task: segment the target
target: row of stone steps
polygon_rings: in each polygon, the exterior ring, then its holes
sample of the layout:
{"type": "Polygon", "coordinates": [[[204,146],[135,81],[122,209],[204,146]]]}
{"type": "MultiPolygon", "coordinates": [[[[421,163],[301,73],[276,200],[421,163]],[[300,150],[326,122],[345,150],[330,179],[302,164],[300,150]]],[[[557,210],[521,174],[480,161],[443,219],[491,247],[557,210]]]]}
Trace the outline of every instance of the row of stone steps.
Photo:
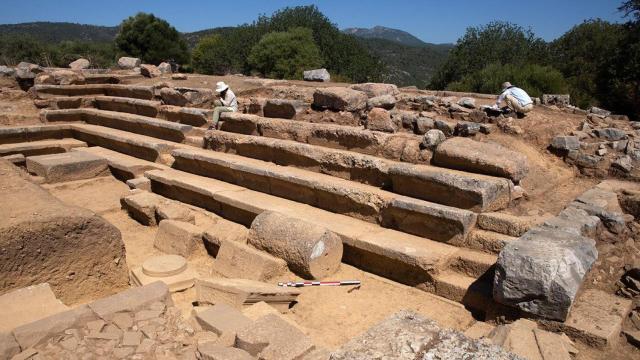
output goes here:
{"type": "Polygon", "coordinates": [[[87,85],[35,85],[30,90],[36,100],[44,100],[59,97],[69,97],[92,96],[100,95],[118,97],[125,97],[130,98],[151,100],[154,96],[154,91],[152,87],[148,86],[140,86],[113,84],[89,84],[87,85]]]}

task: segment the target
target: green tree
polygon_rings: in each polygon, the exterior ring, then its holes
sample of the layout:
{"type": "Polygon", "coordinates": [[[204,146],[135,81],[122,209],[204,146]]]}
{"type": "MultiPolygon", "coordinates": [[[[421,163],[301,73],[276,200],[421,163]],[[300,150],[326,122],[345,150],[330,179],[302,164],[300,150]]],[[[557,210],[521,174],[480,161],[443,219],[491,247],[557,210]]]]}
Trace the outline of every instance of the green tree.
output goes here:
{"type": "Polygon", "coordinates": [[[300,28],[293,28],[286,32],[271,32],[264,36],[251,50],[248,60],[253,69],[268,77],[274,78],[301,79],[303,71],[307,69],[320,67],[322,64],[322,59],[318,47],[314,42],[312,31],[310,29],[298,27],[300,28]]]}
{"type": "Polygon", "coordinates": [[[600,19],[592,19],[575,26],[551,44],[551,61],[554,67],[561,71],[570,85],[570,91],[572,102],[576,105],[583,108],[599,104],[597,85],[599,81],[598,77],[602,75],[601,70],[611,55],[615,53],[617,46],[624,33],[623,25],[609,23],[600,19]]]}
{"type": "Polygon", "coordinates": [[[227,74],[232,71],[232,60],[230,56],[232,53],[229,49],[229,41],[227,41],[219,34],[214,34],[212,35],[201,38],[192,53],[192,64],[194,71],[204,74],[209,74],[222,75],[227,74]]]}
{"type": "Polygon", "coordinates": [[[464,36],[458,40],[454,48],[450,51],[447,61],[437,72],[431,82],[430,87],[441,89],[446,88],[449,83],[459,81],[465,76],[479,71],[491,64],[519,64],[536,63],[544,65],[548,62],[548,51],[546,43],[541,39],[536,37],[531,30],[526,30],[517,25],[506,22],[493,22],[484,26],[468,28],[464,36]]]}
{"type": "Polygon", "coordinates": [[[140,13],[136,15],[128,18],[121,23],[119,32],[115,40],[116,45],[121,52],[127,55],[141,58],[142,62],[157,64],[168,59],[173,59],[179,63],[186,63],[189,59],[186,42],[182,38],[179,32],[166,21],[156,17],[152,14],[140,13]]]}
{"type": "Polygon", "coordinates": [[[519,87],[525,89],[529,95],[539,97],[545,93],[566,93],[568,90],[568,86],[562,74],[557,70],[549,66],[543,66],[535,64],[520,65],[512,64],[500,65],[502,64],[491,64],[481,70],[473,73],[466,76],[460,81],[452,83],[447,87],[454,91],[468,91],[482,93],[490,93],[495,94],[500,92],[502,83],[507,80],[519,87]]]}

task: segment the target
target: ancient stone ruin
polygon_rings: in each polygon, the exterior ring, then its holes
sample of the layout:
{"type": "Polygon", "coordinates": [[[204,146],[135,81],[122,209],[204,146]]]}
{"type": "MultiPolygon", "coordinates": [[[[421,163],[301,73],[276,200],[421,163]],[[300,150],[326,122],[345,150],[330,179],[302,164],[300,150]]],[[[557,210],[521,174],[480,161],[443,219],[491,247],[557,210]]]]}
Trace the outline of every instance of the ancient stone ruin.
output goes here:
{"type": "Polygon", "coordinates": [[[0,358],[15,359],[388,359],[548,359],[638,358],[640,316],[636,308],[640,293],[640,186],[638,182],[638,124],[596,108],[578,110],[562,95],[547,95],[524,120],[496,114],[485,107],[496,101],[493,95],[435,92],[382,84],[334,84],[325,69],[305,72],[305,83],[234,76],[224,77],[238,96],[240,111],[223,114],[216,128],[209,130],[217,78],[179,74],[170,64],[148,65],[135,58],[120,58],[117,69],[89,70],[85,59],[72,62],[69,69],[51,69],[28,63],[0,69],[0,216],[0,358]],[[358,280],[360,285],[289,287],[288,282],[358,280]]]}

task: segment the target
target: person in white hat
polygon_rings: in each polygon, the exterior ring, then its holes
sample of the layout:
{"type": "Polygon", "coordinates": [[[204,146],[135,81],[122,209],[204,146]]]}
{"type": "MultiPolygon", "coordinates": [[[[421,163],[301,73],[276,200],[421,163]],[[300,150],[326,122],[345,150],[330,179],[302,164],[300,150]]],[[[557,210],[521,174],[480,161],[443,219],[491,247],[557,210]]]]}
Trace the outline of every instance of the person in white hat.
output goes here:
{"type": "Polygon", "coordinates": [[[533,108],[533,101],[527,93],[523,90],[513,85],[509,82],[504,82],[502,85],[503,90],[496,103],[494,106],[495,110],[498,108],[503,100],[507,104],[508,108],[515,112],[518,118],[524,117],[526,113],[530,112],[533,108]]]}
{"type": "Polygon", "coordinates": [[[220,114],[224,112],[237,112],[238,108],[237,99],[234,93],[230,90],[228,85],[222,81],[217,83],[215,91],[219,95],[220,99],[214,102],[215,107],[214,108],[212,122],[209,127],[209,130],[215,129],[219,121],[220,114]]]}

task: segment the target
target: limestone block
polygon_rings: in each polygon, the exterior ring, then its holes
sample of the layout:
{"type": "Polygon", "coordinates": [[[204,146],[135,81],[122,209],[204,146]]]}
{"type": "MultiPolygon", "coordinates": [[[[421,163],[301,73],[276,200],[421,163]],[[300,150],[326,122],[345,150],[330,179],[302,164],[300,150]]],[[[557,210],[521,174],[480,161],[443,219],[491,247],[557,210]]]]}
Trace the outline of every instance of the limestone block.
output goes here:
{"type": "Polygon", "coordinates": [[[45,178],[47,183],[52,183],[76,180],[86,179],[110,174],[107,162],[105,159],[89,153],[81,152],[66,153],[35,156],[28,157],[26,160],[27,170],[31,173],[45,178]]]}

